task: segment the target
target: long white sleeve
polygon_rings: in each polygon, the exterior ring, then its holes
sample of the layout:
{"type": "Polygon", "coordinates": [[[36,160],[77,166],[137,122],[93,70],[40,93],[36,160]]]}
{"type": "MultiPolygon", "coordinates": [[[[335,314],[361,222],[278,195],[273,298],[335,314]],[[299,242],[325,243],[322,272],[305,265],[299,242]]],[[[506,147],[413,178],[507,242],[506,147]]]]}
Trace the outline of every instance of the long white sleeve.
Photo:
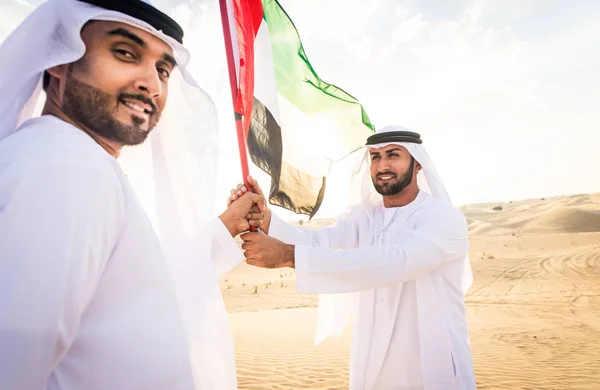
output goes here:
{"type": "Polygon", "coordinates": [[[244,260],[244,256],[242,251],[221,220],[217,217],[210,221],[207,226],[210,230],[210,234],[212,235],[212,246],[211,250],[212,260],[215,266],[217,278],[220,278],[244,260]]]}
{"type": "Polygon", "coordinates": [[[360,291],[399,283],[420,277],[465,255],[468,249],[468,230],[464,217],[456,210],[449,208],[436,208],[424,212],[413,229],[394,229],[395,238],[389,244],[351,249],[336,250],[300,245],[295,247],[295,257],[297,277],[297,291],[303,293],[339,293],[360,291]]]}
{"type": "Polygon", "coordinates": [[[43,390],[49,374],[67,351],[77,333],[79,324],[117,241],[124,212],[124,201],[118,180],[106,172],[78,163],[57,163],[50,166],[27,162],[0,164],[0,388],[4,390],[43,390]]]}
{"type": "Polygon", "coordinates": [[[338,218],[335,225],[317,230],[295,227],[285,222],[275,215],[272,214],[269,230],[269,235],[288,244],[334,249],[347,248],[349,243],[357,241],[358,233],[357,226],[354,222],[352,214],[343,215],[338,218]]]}

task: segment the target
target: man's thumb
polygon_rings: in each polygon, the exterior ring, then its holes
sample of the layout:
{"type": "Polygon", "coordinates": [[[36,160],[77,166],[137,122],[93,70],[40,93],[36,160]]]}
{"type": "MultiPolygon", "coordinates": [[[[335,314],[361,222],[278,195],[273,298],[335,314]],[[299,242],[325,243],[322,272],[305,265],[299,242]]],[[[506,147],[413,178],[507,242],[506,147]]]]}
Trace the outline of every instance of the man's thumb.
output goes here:
{"type": "Polygon", "coordinates": [[[259,185],[257,180],[256,180],[250,175],[249,174],[247,178],[248,184],[252,190],[252,192],[256,193],[260,195],[263,195],[262,191],[259,185]]]}
{"type": "Polygon", "coordinates": [[[251,201],[256,204],[262,212],[264,212],[266,208],[266,205],[265,198],[259,194],[251,193],[250,196],[251,201]]]}

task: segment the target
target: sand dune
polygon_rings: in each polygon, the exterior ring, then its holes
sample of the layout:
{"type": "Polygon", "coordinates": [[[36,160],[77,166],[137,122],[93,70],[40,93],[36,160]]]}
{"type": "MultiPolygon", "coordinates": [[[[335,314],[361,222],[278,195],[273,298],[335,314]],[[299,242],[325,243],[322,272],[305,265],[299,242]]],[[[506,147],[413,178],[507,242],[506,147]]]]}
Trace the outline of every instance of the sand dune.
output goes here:
{"type": "Polygon", "coordinates": [[[475,220],[467,218],[468,225],[470,233],[471,234],[481,235],[485,234],[492,235],[499,235],[508,234],[512,232],[510,226],[498,226],[492,223],[479,220],[475,220]]]}
{"type": "MultiPolygon", "coordinates": [[[[469,225],[471,246],[470,254],[474,275],[474,283],[467,296],[467,307],[478,389],[573,389],[600,390],[600,194],[461,206],[469,225]]],[[[240,389],[347,389],[350,329],[346,329],[342,337],[329,339],[317,347],[312,345],[316,316],[316,297],[295,293],[295,273],[291,270],[263,270],[242,264],[221,279],[221,288],[230,316],[235,337],[240,389]]],[[[334,220],[312,221],[304,227],[317,228],[333,224],[334,220]]]]}
{"type": "Polygon", "coordinates": [[[563,207],[559,206],[544,212],[525,225],[525,231],[534,232],[578,233],[579,232],[600,232],[600,211],[588,210],[571,207],[563,207]]]}
{"type": "Polygon", "coordinates": [[[304,308],[302,309],[286,309],[248,313],[234,313],[230,315],[233,324],[237,325],[234,329],[238,361],[242,362],[238,370],[239,388],[248,389],[339,389],[347,388],[348,378],[348,361],[349,357],[347,345],[349,333],[342,338],[329,340],[316,347],[312,345],[316,320],[316,309],[304,308]],[[237,327],[243,324],[243,330],[237,327]]]}

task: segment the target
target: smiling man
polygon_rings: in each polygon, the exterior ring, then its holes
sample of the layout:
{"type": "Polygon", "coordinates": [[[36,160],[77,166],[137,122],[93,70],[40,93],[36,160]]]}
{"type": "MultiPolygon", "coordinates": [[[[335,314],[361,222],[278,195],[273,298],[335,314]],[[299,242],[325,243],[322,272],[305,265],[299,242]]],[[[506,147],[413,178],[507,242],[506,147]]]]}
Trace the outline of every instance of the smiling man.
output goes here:
{"type": "Polygon", "coordinates": [[[46,0],[0,45],[0,274],[0,389],[195,390],[199,389],[232,390],[237,388],[232,338],[217,279],[244,258],[233,238],[256,222],[245,219],[251,207],[260,218],[261,196],[250,193],[218,217],[212,215],[218,146],[214,105],[186,71],[189,54],[183,46],[183,32],[176,22],[147,3],[136,0],[46,0]],[[41,115],[33,113],[43,88],[46,94],[41,115]]]}
{"type": "Polygon", "coordinates": [[[81,59],[73,63],[61,65],[48,69],[44,77],[44,88],[48,95],[42,115],[50,115],[60,119],[81,129],[93,138],[113,156],[118,157],[123,146],[131,146],[140,144],[145,141],[151,131],[157,124],[167,101],[169,77],[176,65],[171,48],[167,43],[149,33],[122,23],[106,21],[91,21],[84,26],[81,33],[82,39],[86,46],[86,53],[81,59]]]}
{"type": "MultiPolygon", "coordinates": [[[[464,296],[471,282],[471,271],[467,255],[468,245],[468,232],[465,218],[450,202],[444,186],[423,146],[420,135],[397,126],[388,126],[367,139],[361,171],[364,188],[351,188],[349,192],[365,194],[360,202],[338,219],[335,226],[317,230],[297,228],[283,222],[268,210],[261,228],[266,233],[245,233],[243,247],[248,264],[269,268],[295,267],[298,293],[320,293],[317,342],[332,334],[340,334],[352,314],[354,318],[350,375],[350,390],[445,390],[450,389],[473,390],[475,386],[464,300],[464,296]]],[[[239,189],[228,199],[233,205],[246,188],[239,189]]],[[[251,181],[255,191],[260,192],[256,182],[251,181]]]]}

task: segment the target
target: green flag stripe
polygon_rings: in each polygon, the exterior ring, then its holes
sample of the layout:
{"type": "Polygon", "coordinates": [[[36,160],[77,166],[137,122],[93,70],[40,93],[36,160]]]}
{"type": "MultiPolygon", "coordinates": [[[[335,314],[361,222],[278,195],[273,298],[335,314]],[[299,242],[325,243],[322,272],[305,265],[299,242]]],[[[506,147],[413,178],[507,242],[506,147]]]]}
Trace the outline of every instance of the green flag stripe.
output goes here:
{"type": "Polygon", "coordinates": [[[277,88],[278,92],[307,115],[313,115],[323,111],[333,109],[339,111],[346,111],[356,117],[356,122],[364,124],[370,133],[374,132],[374,128],[364,108],[356,98],[334,85],[325,82],[319,78],[307,57],[294,24],[277,0],[263,0],[264,18],[268,26],[271,43],[277,88]]]}

